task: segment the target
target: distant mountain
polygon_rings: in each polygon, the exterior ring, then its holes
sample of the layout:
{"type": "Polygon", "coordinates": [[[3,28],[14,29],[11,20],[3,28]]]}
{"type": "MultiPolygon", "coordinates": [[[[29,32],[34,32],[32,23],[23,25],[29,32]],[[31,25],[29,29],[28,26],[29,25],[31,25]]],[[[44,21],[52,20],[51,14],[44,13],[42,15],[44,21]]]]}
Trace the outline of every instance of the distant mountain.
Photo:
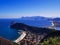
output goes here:
{"type": "Polygon", "coordinates": [[[34,16],[30,17],[23,17],[19,19],[26,20],[46,20],[48,18],[45,17],[37,16],[34,16]]]}
{"type": "Polygon", "coordinates": [[[30,17],[22,17],[15,21],[20,22],[31,26],[42,27],[46,27],[51,26],[52,23],[50,22],[55,20],[56,22],[57,20],[60,21],[60,18],[50,18],[38,16],[34,16],[30,17]]]}
{"type": "Polygon", "coordinates": [[[60,21],[60,18],[51,18],[39,16],[33,16],[31,17],[22,17],[19,19],[24,20],[49,20],[49,21],[53,20],[60,21]]]}
{"type": "Polygon", "coordinates": [[[52,20],[56,21],[60,21],[60,18],[55,18],[52,20]]]}
{"type": "Polygon", "coordinates": [[[22,17],[19,19],[15,21],[26,24],[32,26],[41,27],[50,26],[51,24],[52,23],[48,20],[52,20],[49,18],[38,16],[34,16],[30,17],[22,17]]]}

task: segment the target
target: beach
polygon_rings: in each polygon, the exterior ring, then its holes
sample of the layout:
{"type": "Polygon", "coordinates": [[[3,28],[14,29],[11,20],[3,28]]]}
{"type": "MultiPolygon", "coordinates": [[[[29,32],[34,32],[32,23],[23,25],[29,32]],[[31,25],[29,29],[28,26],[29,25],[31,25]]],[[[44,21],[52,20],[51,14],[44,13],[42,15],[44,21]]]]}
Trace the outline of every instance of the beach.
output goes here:
{"type": "Polygon", "coordinates": [[[14,42],[18,43],[26,36],[26,32],[24,31],[22,31],[21,34],[22,35],[18,37],[14,42]]]}

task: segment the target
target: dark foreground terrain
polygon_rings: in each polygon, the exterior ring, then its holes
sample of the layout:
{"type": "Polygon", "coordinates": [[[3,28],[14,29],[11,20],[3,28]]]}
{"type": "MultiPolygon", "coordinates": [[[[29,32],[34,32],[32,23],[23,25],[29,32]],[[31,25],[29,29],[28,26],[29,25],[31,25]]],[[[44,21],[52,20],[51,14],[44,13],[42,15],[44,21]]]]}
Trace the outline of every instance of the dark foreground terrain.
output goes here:
{"type": "Polygon", "coordinates": [[[18,45],[18,44],[8,40],[9,39],[6,39],[2,37],[0,37],[0,45],[18,45]]]}

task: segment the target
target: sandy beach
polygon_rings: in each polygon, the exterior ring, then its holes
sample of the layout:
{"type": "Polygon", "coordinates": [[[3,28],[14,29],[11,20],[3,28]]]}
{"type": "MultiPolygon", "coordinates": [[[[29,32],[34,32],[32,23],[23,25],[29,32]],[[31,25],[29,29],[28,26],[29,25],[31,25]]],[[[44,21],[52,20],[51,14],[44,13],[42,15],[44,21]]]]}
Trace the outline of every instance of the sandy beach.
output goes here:
{"type": "Polygon", "coordinates": [[[26,32],[24,31],[22,31],[21,34],[21,36],[17,38],[14,42],[18,43],[19,42],[26,36],[26,32]]]}

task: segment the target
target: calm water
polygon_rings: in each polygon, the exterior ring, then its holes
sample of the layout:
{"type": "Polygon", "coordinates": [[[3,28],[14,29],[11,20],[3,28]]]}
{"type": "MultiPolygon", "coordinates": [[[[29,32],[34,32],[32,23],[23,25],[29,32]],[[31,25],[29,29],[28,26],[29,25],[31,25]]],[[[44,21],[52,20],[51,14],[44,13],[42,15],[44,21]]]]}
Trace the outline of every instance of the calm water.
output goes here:
{"type": "Polygon", "coordinates": [[[18,22],[24,23],[31,26],[42,27],[47,26],[47,27],[51,25],[51,22],[50,22],[46,20],[42,20],[44,21],[40,20],[41,21],[34,20],[35,21],[31,20],[25,20],[15,19],[11,20],[13,19],[0,19],[0,36],[1,36],[8,39],[12,41],[13,40],[17,39],[20,35],[19,35],[17,30],[14,30],[10,28],[10,25],[11,21],[15,20],[13,21],[18,22]]]}
{"type": "Polygon", "coordinates": [[[18,36],[19,38],[19,33],[18,35],[17,30],[14,30],[10,28],[10,24],[11,20],[9,19],[0,19],[0,36],[1,36],[10,40],[15,40],[18,36]]]}
{"type": "MultiPolygon", "coordinates": [[[[19,35],[17,30],[14,30],[10,28],[10,24],[12,20],[13,19],[0,19],[0,36],[1,36],[10,40],[14,40],[20,36],[21,35],[19,35]]],[[[43,26],[50,25],[50,24],[48,21],[38,21],[34,20],[36,21],[28,20],[24,20],[16,19],[18,20],[14,19],[13,18],[14,21],[24,23],[28,25],[40,27],[43,26]],[[45,24],[43,23],[45,22],[45,24]]]]}

